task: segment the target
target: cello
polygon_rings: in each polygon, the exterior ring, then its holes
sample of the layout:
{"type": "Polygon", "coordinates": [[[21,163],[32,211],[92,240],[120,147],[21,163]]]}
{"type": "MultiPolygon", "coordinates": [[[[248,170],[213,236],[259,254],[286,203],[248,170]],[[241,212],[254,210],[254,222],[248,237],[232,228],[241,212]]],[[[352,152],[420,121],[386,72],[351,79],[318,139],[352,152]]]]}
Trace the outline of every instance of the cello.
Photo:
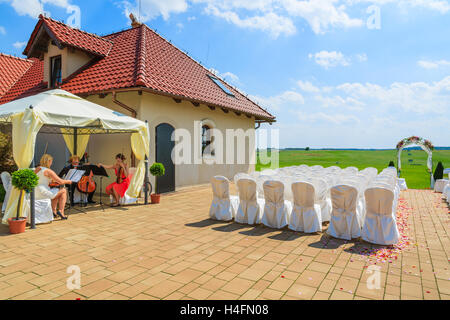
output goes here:
{"type": "MultiPolygon", "coordinates": [[[[89,194],[95,192],[96,188],[96,184],[94,180],[93,179],[93,175],[92,170],[88,176],[83,176],[78,183],[77,186],[78,191],[85,194],[89,194]]],[[[89,163],[89,158],[87,153],[85,153],[84,156],[86,162],[89,163]]]]}

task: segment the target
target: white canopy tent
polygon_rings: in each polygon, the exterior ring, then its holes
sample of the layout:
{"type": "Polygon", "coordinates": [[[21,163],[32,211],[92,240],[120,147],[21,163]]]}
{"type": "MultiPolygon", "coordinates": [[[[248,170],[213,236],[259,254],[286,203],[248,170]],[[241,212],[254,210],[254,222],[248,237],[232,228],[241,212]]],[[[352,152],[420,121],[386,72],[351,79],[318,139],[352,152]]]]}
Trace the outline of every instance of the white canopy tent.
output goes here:
{"type": "MultiPolygon", "coordinates": [[[[83,155],[87,146],[91,134],[131,133],[131,147],[134,154],[140,161],[126,194],[131,197],[138,197],[144,182],[148,182],[148,162],[150,142],[148,123],[122,114],[99,105],[95,104],[63,90],[55,89],[0,105],[0,124],[12,124],[13,157],[19,169],[29,168],[34,158],[36,137],[39,132],[45,132],[62,133],[68,148],[71,154],[83,155]]],[[[16,189],[12,189],[5,214],[2,220],[2,224],[7,224],[8,218],[13,217],[17,211],[18,199],[20,192],[16,189]]],[[[34,229],[34,197],[31,196],[31,225],[34,229]]],[[[27,203],[22,200],[21,216],[27,216],[27,203]]]]}

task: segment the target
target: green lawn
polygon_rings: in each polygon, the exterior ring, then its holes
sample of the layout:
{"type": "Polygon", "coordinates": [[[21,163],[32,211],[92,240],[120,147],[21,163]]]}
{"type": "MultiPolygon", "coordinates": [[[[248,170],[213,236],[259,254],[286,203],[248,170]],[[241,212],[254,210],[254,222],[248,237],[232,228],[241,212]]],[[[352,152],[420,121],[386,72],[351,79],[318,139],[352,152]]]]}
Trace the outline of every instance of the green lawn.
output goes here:
{"type": "MultiPolygon", "coordinates": [[[[317,151],[313,150],[309,151],[297,150],[282,150],[279,155],[280,163],[280,167],[305,164],[310,166],[315,165],[320,165],[324,167],[338,166],[342,168],[353,166],[361,170],[367,167],[374,167],[380,170],[387,167],[391,159],[396,165],[396,150],[368,151],[356,151],[350,150],[346,151],[338,150],[323,150],[317,151]]],[[[426,152],[419,150],[410,150],[404,149],[402,155],[402,177],[406,179],[408,187],[412,189],[425,189],[430,187],[430,176],[426,167],[427,156],[426,152]]],[[[446,169],[450,167],[450,150],[435,150],[433,153],[433,162],[434,168],[440,160],[446,169]]],[[[260,170],[265,167],[258,162],[256,166],[256,170],[260,170]]]]}

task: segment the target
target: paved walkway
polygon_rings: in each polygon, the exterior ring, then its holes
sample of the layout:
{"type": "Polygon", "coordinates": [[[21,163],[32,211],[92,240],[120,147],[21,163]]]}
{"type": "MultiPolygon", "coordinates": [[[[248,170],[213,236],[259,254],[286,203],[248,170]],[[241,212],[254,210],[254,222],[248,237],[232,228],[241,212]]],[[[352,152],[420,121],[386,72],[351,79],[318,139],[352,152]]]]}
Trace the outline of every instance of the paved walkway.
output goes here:
{"type": "Polygon", "coordinates": [[[0,226],[0,299],[446,299],[450,299],[449,244],[449,210],[439,194],[428,191],[413,190],[402,192],[400,201],[402,242],[397,249],[384,249],[357,241],[348,242],[332,239],[323,234],[309,235],[283,230],[274,230],[260,226],[255,227],[233,223],[221,223],[208,220],[208,209],[212,197],[209,186],[200,186],[163,196],[161,205],[89,212],[87,215],[73,213],[67,221],[56,221],[20,235],[9,235],[7,227],[0,226]],[[81,290],[71,291],[67,287],[67,268],[73,264],[81,269],[81,290]],[[378,274],[374,267],[380,267],[379,288],[372,276],[378,274]]]}

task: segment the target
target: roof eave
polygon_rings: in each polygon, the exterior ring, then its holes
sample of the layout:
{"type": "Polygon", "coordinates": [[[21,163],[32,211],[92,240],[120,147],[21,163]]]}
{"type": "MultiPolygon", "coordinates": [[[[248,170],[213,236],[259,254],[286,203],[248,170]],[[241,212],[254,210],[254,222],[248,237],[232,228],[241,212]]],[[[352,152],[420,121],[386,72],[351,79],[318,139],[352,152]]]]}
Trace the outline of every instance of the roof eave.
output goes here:
{"type": "Polygon", "coordinates": [[[268,123],[272,123],[276,122],[276,117],[266,117],[253,113],[249,112],[245,112],[221,105],[207,102],[190,98],[185,96],[177,95],[166,92],[153,89],[149,88],[145,86],[133,86],[135,87],[121,88],[112,88],[105,90],[92,91],[75,93],[80,96],[85,96],[108,93],[117,92],[138,91],[142,91],[150,93],[168,97],[188,101],[193,103],[197,103],[217,108],[221,108],[237,113],[246,114],[244,115],[255,117],[256,122],[268,123]]]}

